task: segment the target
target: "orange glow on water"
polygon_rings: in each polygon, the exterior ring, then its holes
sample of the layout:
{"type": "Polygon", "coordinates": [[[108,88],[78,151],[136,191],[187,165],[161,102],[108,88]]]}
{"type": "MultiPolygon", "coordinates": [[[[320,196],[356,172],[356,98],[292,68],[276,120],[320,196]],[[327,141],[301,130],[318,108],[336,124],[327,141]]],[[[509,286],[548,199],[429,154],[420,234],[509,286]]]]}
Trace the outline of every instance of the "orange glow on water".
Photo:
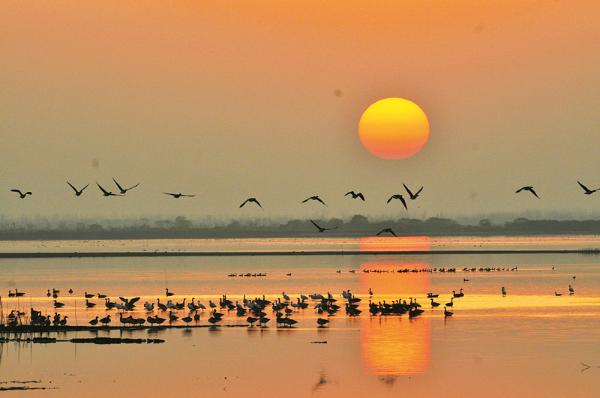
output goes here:
{"type": "Polygon", "coordinates": [[[415,236],[391,237],[381,236],[379,237],[368,237],[360,238],[359,245],[361,251],[430,251],[431,239],[429,236],[415,236]]]}

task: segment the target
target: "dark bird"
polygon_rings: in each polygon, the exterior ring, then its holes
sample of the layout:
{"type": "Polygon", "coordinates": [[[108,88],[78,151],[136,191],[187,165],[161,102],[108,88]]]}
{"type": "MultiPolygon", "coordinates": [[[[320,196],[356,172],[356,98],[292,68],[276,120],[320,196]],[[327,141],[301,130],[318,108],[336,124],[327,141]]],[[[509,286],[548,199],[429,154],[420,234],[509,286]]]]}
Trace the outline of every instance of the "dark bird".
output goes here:
{"type": "Polygon", "coordinates": [[[399,194],[395,194],[391,196],[390,197],[387,201],[388,205],[392,200],[396,199],[400,201],[407,210],[407,205],[403,195],[399,194]]]}
{"type": "Polygon", "coordinates": [[[178,199],[184,197],[195,197],[195,195],[186,194],[178,193],[174,193],[162,192],[166,195],[169,195],[173,197],[174,198],[178,199]]]}
{"type": "Polygon", "coordinates": [[[418,198],[424,187],[421,187],[418,191],[414,193],[404,184],[403,185],[411,200],[414,200],[418,198]]]}
{"type": "Polygon", "coordinates": [[[302,201],[302,203],[305,203],[312,200],[319,202],[325,206],[327,206],[325,202],[317,195],[312,195],[314,196],[311,196],[302,201]]]}
{"type": "Polygon", "coordinates": [[[240,204],[239,208],[245,207],[244,206],[248,203],[254,203],[260,207],[261,209],[262,207],[262,206],[258,200],[256,198],[252,197],[245,200],[245,201],[240,204]]]}
{"type": "Polygon", "coordinates": [[[327,228],[319,226],[317,223],[312,220],[309,221],[317,228],[319,233],[322,233],[329,230],[334,230],[338,228],[337,226],[335,227],[327,228]]]}
{"type": "Polygon", "coordinates": [[[85,185],[84,187],[79,190],[68,181],[67,180],[67,184],[72,188],[74,192],[77,197],[82,195],[84,191],[89,185],[90,184],[85,185]]]}
{"type": "Polygon", "coordinates": [[[23,199],[27,197],[27,195],[32,195],[32,192],[29,191],[24,193],[21,190],[17,189],[12,189],[9,191],[17,193],[19,195],[20,199],[23,199]]]}
{"type": "Polygon", "coordinates": [[[106,190],[98,183],[96,183],[98,187],[102,192],[104,197],[117,196],[124,196],[121,194],[116,194],[112,192],[106,190]]]}
{"type": "Polygon", "coordinates": [[[379,236],[385,233],[388,233],[396,237],[397,237],[397,234],[391,229],[393,228],[384,228],[375,235],[378,236],[379,236]]]}
{"type": "Polygon", "coordinates": [[[346,196],[351,195],[352,199],[356,199],[359,198],[363,201],[365,201],[365,197],[364,196],[361,192],[349,191],[343,196],[346,196]]]}
{"type": "Polygon", "coordinates": [[[528,191],[537,198],[539,199],[540,198],[532,186],[525,186],[520,188],[514,193],[519,193],[523,191],[528,191]]]}
{"type": "Polygon", "coordinates": [[[121,194],[125,195],[127,192],[139,186],[141,184],[139,183],[138,183],[128,188],[124,188],[117,182],[115,178],[112,178],[113,181],[118,188],[121,194]]]}
{"type": "Polygon", "coordinates": [[[592,190],[587,187],[578,180],[577,182],[579,186],[583,189],[585,195],[590,195],[596,192],[596,191],[600,190],[600,188],[594,189],[592,190]]]}

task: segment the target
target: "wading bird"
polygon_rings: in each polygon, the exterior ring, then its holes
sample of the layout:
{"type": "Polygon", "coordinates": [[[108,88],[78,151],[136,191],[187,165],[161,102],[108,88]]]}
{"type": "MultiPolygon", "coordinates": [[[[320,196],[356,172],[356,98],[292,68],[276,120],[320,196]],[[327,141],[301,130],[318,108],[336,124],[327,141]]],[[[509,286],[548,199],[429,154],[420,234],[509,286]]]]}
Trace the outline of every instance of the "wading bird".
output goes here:
{"type": "Polygon", "coordinates": [[[251,197],[242,202],[239,207],[240,208],[244,207],[246,204],[250,203],[254,203],[261,208],[263,208],[262,207],[261,203],[256,199],[257,198],[251,197]]]}
{"type": "Polygon", "coordinates": [[[517,194],[523,191],[527,191],[529,192],[537,198],[540,199],[540,198],[537,193],[532,186],[524,186],[515,191],[517,194]]]}
{"type": "Polygon", "coordinates": [[[417,192],[413,193],[407,186],[408,185],[403,184],[403,185],[411,200],[414,200],[418,198],[424,187],[421,187],[417,192]]]}
{"type": "Polygon", "coordinates": [[[21,190],[17,189],[12,189],[9,191],[17,193],[19,195],[20,199],[23,199],[27,197],[27,195],[32,195],[32,192],[28,191],[23,193],[21,190]]]}
{"type": "Polygon", "coordinates": [[[593,190],[588,188],[588,187],[583,184],[578,180],[577,182],[580,187],[581,187],[584,192],[585,195],[590,195],[594,193],[599,190],[600,190],[600,188],[594,189],[593,190]]]}
{"type": "Polygon", "coordinates": [[[116,194],[110,191],[108,191],[102,187],[99,183],[96,183],[98,187],[102,192],[104,197],[117,196],[124,196],[120,194],[116,194]]]}
{"type": "Polygon", "coordinates": [[[399,194],[395,194],[391,196],[390,197],[387,201],[388,204],[393,200],[395,199],[400,201],[407,210],[407,205],[403,195],[399,194]]]}
{"type": "Polygon", "coordinates": [[[322,227],[318,225],[315,221],[311,220],[309,221],[317,228],[319,233],[322,233],[329,230],[334,230],[338,228],[337,226],[329,228],[322,227]]]}
{"type": "Polygon", "coordinates": [[[176,193],[162,192],[166,195],[169,195],[176,199],[178,199],[184,197],[195,197],[195,195],[188,194],[176,193]]]}
{"type": "Polygon", "coordinates": [[[119,190],[121,194],[125,195],[127,192],[139,186],[141,184],[139,183],[138,183],[128,188],[123,188],[117,181],[114,177],[112,179],[115,184],[119,190]]]}
{"type": "Polygon", "coordinates": [[[317,195],[313,195],[303,200],[301,203],[306,203],[309,201],[316,201],[321,203],[322,205],[327,206],[325,202],[317,195]]]}
{"type": "Polygon", "coordinates": [[[397,237],[397,234],[391,229],[393,228],[385,228],[381,230],[375,235],[378,236],[379,236],[385,233],[388,233],[396,237],[397,237]]]}
{"type": "Polygon", "coordinates": [[[67,182],[67,183],[72,189],[77,197],[81,196],[86,188],[90,185],[88,184],[84,186],[84,187],[79,190],[73,185],[68,181],[67,182]]]}
{"type": "Polygon", "coordinates": [[[349,191],[343,196],[346,196],[351,195],[352,199],[356,199],[358,198],[362,200],[363,201],[365,201],[365,197],[364,196],[361,192],[349,191]]]}

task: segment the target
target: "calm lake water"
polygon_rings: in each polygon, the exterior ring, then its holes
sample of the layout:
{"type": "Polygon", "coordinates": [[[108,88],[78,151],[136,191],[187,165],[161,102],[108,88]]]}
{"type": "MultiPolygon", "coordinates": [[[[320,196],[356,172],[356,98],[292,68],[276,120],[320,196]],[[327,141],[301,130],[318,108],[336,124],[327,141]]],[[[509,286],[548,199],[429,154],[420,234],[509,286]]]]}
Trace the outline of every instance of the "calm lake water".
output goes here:
{"type": "MultiPolygon", "coordinates": [[[[117,337],[158,337],[167,341],[158,345],[99,345],[7,343],[0,345],[0,380],[0,386],[17,385],[9,381],[41,380],[30,387],[51,387],[56,389],[7,393],[16,396],[76,397],[255,396],[265,397],[354,396],[587,397],[600,395],[600,256],[573,254],[435,254],[413,255],[134,258],[0,259],[0,290],[4,315],[16,307],[27,312],[31,306],[53,314],[52,300],[45,296],[48,288],[61,289],[59,300],[67,305],[59,312],[69,317],[70,324],[85,324],[95,316],[107,313],[100,299],[96,309],[85,309],[83,292],[108,294],[110,298],[141,296],[135,316],[144,316],[143,301],[166,301],[165,286],[175,293],[174,302],[194,298],[206,304],[224,294],[234,300],[261,295],[276,299],[283,291],[290,295],[332,292],[338,299],[341,291],[348,288],[362,298],[364,313],[353,319],[341,312],[330,318],[330,328],[318,329],[313,307],[294,313],[298,328],[277,330],[272,320],[268,328],[171,329],[155,333],[144,331],[100,331],[97,335],[117,337]],[[366,307],[369,287],[374,291],[373,301],[416,297],[426,311],[420,318],[370,316],[366,307]],[[444,319],[442,309],[429,309],[426,292],[440,293],[439,302],[447,303],[453,290],[463,288],[466,296],[455,301],[453,318],[444,319]],[[457,273],[368,273],[363,271],[433,268],[456,267],[457,273]],[[462,272],[464,267],[500,267],[506,271],[462,272]],[[266,277],[227,277],[231,273],[267,273],[266,277]],[[16,288],[27,293],[23,298],[8,298],[5,293],[16,288]],[[509,293],[505,298],[499,293],[503,285],[509,293]],[[576,293],[568,296],[569,283],[576,293]]],[[[211,251],[354,250],[364,248],[423,250],[482,248],[600,248],[599,237],[564,237],[528,237],[359,239],[319,239],[138,241],[0,242],[0,251],[155,251],[174,250],[211,251]]],[[[223,323],[232,325],[246,323],[233,312],[225,314],[223,323]]],[[[62,337],[93,337],[91,332],[74,332],[62,337]]],[[[206,324],[208,315],[203,314],[198,324],[206,324]]],[[[112,311],[116,324],[118,312],[112,311]]]]}

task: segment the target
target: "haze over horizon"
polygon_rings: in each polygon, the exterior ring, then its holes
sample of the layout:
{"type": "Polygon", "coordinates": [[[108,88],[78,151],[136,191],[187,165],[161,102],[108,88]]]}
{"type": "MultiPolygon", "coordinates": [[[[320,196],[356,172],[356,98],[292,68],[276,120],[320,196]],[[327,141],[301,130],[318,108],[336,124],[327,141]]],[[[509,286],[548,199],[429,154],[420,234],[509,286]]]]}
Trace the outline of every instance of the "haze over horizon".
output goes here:
{"type": "Polygon", "coordinates": [[[582,1],[558,2],[509,1],[495,4],[472,1],[445,3],[345,1],[344,6],[312,2],[297,4],[267,0],[250,4],[242,1],[196,4],[186,1],[164,2],[6,2],[0,8],[0,50],[3,55],[0,92],[2,155],[0,162],[0,215],[14,217],[71,217],[212,216],[223,219],[341,217],[359,213],[371,217],[470,217],[489,214],[572,214],[579,217],[600,215],[600,193],[585,197],[576,183],[577,178],[594,188],[600,186],[599,127],[600,79],[600,5],[582,1]],[[365,150],[358,139],[357,124],[363,110],[377,99],[402,96],[419,104],[426,112],[432,129],[428,144],[412,158],[397,161],[381,160],[365,150]],[[397,203],[386,205],[388,195],[403,191],[402,182],[412,187],[425,186],[422,196],[405,210],[397,203]],[[143,184],[123,198],[102,198],[94,182],[113,187],[112,176],[125,185],[143,184]],[[248,195],[259,197],[266,210],[237,208],[248,195]],[[518,186],[534,184],[542,200],[513,193],[518,186]],[[312,194],[319,194],[330,204],[328,208],[299,202],[312,194]],[[80,186],[91,183],[83,197],[75,198],[65,180],[80,186]],[[366,193],[365,204],[342,197],[351,189],[366,193]],[[22,201],[9,191],[12,187],[33,191],[33,196],[22,201]],[[160,192],[196,193],[196,198],[174,200],[160,192]]]}

